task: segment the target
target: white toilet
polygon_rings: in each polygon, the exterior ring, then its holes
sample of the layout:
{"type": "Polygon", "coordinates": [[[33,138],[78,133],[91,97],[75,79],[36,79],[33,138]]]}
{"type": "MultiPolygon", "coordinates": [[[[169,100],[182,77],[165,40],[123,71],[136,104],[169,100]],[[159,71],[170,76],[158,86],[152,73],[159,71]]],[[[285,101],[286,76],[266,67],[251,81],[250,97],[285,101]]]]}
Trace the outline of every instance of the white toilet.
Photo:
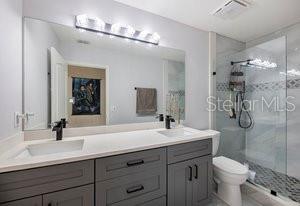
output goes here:
{"type": "MultiPolygon", "coordinates": [[[[218,186],[216,195],[224,201],[231,206],[242,206],[242,202],[240,186],[245,183],[248,177],[248,168],[238,162],[228,158],[222,156],[218,157],[213,157],[213,165],[214,179],[218,186]]],[[[220,136],[220,132],[212,131],[208,131],[212,133],[213,147],[213,156],[215,156],[217,152],[219,146],[220,136]]]]}

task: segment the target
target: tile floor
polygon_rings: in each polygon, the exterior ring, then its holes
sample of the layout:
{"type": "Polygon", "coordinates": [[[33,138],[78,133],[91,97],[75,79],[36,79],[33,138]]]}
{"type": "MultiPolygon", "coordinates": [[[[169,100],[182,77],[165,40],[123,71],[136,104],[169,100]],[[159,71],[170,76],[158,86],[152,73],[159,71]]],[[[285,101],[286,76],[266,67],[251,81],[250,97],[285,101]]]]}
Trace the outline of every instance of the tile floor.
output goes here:
{"type": "Polygon", "coordinates": [[[256,164],[251,162],[249,162],[250,170],[256,171],[256,175],[254,181],[255,183],[271,190],[273,190],[282,195],[288,197],[293,200],[300,203],[300,180],[299,180],[295,178],[272,170],[256,164]]]}
{"type": "MultiPolygon", "coordinates": [[[[248,184],[242,186],[242,190],[243,206],[300,206],[300,204],[296,203],[297,202],[284,201],[265,193],[258,189],[254,186],[248,183],[248,184]]],[[[228,206],[227,204],[214,195],[213,194],[213,199],[211,203],[205,206],[228,206]]]]}

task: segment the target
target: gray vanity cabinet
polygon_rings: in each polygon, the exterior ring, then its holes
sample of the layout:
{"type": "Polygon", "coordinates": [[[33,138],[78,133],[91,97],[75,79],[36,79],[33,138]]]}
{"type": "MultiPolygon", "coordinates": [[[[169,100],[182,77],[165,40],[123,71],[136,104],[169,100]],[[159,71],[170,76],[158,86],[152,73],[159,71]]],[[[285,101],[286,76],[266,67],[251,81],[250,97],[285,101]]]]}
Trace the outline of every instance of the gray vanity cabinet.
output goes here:
{"type": "Polygon", "coordinates": [[[166,206],[166,198],[164,195],[163,197],[149,201],[136,205],[138,206],[166,206]]]}
{"type": "Polygon", "coordinates": [[[89,185],[70,189],[64,190],[57,192],[47,194],[25,199],[10,202],[2,204],[0,204],[0,206],[93,206],[94,204],[94,184],[89,185]]]}
{"type": "Polygon", "coordinates": [[[193,168],[193,182],[192,180],[193,188],[192,186],[193,192],[192,190],[193,195],[192,196],[193,206],[201,206],[211,200],[212,184],[213,178],[212,173],[213,175],[212,168],[212,157],[213,156],[210,155],[202,157],[193,160],[194,165],[193,168]]]}
{"type": "Polygon", "coordinates": [[[186,161],[174,164],[168,165],[168,206],[200,206],[209,201],[210,200],[212,177],[212,168],[211,155],[201,157],[186,161]]]}
{"type": "Polygon", "coordinates": [[[61,191],[44,195],[43,196],[43,206],[93,206],[94,204],[94,185],[92,184],[93,185],[89,185],[71,189],[61,191]]]}
{"type": "Polygon", "coordinates": [[[96,181],[96,206],[142,206],[155,206],[166,205],[165,198],[160,198],[166,196],[166,172],[167,168],[166,153],[166,148],[160,148],[156,149],[148,150],[143,151],[120,155],[103,158],[96,160],[96,171],[95,175],[96,181]]]}
{"type": "Polygon", "coordinates": [[[210,200],[212,177],[212,159],[211,152],[212,143],[211,139],[207,139],[193,142],[137,152],[89,160],[64,164],[50,166],[0,174],[0,206],[115,206],[201,206],[210,200]]]}
{"type": "Polygon", "coordinates": [[[210,138],[206,140],[193,142],[184,144],[176,145],[168,147],[168,194],[168,206],[200,206],[210,201],[212,178],[212,158],[211,154],[212,150],[212,142],[210,138]]]}
{"type": "Polygon", "coordinates": [[[193,175],[191,173],[192,165],[195,163],[192,161],[184,161],[186,162],[182,162],[175,164],[169,165],[168,168],[168,206],[188,206],[192,205],[192,196],[193,184],[192,179],[189,178],[193,175]]]}
{"type": "Polygon", "coordinates": [[[38,196],[36,197],[28,198],[20,200],[7,203],[3,204],[0,204],[2,206],[42,206],[42,196],[38,196]]]}
{"type": "Polygon", "coordinates": [[[0,203],[2,203],[16,200],[40,195],[58,191],[71,188],[80,186],[90,184],[94,182],[94,160],[87,160],[89,161],[84,161],[65,164],[49,166],[40,168],[37,168],[0,174],[0,203]]]}

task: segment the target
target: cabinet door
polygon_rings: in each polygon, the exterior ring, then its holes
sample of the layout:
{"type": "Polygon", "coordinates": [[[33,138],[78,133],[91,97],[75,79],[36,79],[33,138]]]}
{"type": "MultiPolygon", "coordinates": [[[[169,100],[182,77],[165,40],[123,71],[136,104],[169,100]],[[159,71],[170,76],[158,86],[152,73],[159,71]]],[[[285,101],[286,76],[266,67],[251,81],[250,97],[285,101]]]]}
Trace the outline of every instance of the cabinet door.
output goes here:
{"type": "Polygon", "coordinates": [[[11,202],[3,204],[0,204],[2,206],[42,206],[42,196],[38,196],[36,197],[23,199],[21,200],[11,202]]]}
{"type": "Polygon", "coordinates": [[[192,162],[190,161],[184,161],[186,162],[182,162],[175,164],[169,165],[168,168],[168,206],[191,206],[192,204],[192,191],[193,187],[192,172],[192,162]]]}
{"type": "Polygon", "coordinates": [[[211,196],[212,182],[212,156],[210,155],[194,159],[193,162],[193,206],[199,206],[203,205],[207,202],[210,201],[211,196]]]}
{"type": "Polygon", "coordinates": [[[89,185],[76,188],[61,191],[53,193],[48,194],[43,196],[43,206],[93,206],[94,204],[94,185],[89,185]]]}

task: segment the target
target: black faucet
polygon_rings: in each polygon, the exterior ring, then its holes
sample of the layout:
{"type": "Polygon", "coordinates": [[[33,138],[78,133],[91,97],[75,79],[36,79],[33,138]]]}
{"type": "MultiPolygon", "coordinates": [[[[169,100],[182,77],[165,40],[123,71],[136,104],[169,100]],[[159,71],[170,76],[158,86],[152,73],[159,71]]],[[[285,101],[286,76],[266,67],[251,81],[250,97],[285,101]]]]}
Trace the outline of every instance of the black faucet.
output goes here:
{"type": "Polygon", "coordinates": [[[170,115],[166,115],[165,121],[165,125],[166,129],[171,129],[171,122],[175,122],[175,119],[170,115]]]}
{"type": "Polygon", "coordinates": [[[66,127],[67,122],[66,119],[62,118],[64,119],[61,119],[61,121],[55,122],[55,126],[52,129],[52,131],[56,131],[56,140],[58,141],[62,140],[63,136],[63,128],[67,128],[66,127]]]}
{"type": "Polygon", "coordinates": [[[160,122],[163,122],[164,120],[164,114],[159,114],[155,117],[158,118],[160,122]]]}

